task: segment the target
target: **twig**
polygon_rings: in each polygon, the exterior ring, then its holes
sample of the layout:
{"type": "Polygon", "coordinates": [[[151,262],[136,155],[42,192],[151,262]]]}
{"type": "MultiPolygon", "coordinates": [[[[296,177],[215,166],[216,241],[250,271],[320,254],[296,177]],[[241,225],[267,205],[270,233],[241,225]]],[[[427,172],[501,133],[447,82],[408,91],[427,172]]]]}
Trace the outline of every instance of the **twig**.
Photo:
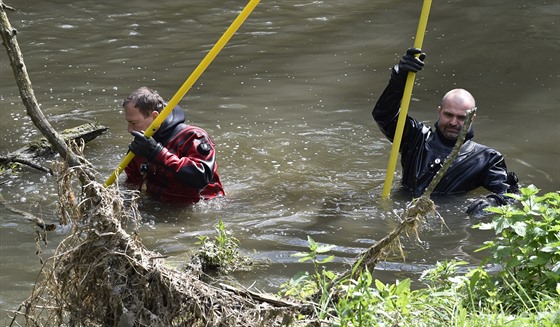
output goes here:
{"type": "Polygon", "coordinates": [[[8,10],[15,11],[15,9],[13,7],[9,6],[8,5],[4,3],[0,0],[0,6],[3,8],[8,10]]]}
{"type": "Polygon", "coordinates": [[[40,218],[28,212],[23,211],[15,208],[9,205],[5,199],[3,197],[1,193],[0,195],[0,204],[3,206],[8,210],[23,216],[24,217],[33,222],[40,228],[45,231],[52,231],[56,229],[56,225],[54,224],[47,224],[40,218]]]}
{"type": "Polygon", "coordinates": [[[265,294],[253,292],[247,289],[242,289],[223,283],[219,283],[220,287],[225,290],[236,294],[242,296],[261,302],[268,303],[274,307],[285,308],[294,308],[300,311],[304,310],[307,305],[300,303],[291,302],[287,300],[277,298],[273,296],[269,296],[265,294]]]}
{"type": "Polygon", "coordinates": [[[53,172],[50,168],[44,167],[39,164],[35,163],[30,160],[29,160],[15,156],[0,156],[0,165],[5,165],[11,162],[23,164],[40,171],[45,172],[52,176],[53,172]]]}

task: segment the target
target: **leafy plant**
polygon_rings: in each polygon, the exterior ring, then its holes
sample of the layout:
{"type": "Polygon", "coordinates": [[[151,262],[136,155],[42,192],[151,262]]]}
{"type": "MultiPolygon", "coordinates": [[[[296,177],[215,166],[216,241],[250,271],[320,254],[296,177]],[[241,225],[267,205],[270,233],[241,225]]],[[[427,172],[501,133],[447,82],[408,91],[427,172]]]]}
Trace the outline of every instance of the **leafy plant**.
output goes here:
{"type": "Polygon", "coordinates": [[[461,266],[468,264],[464,261],[450,260],[452,261],[437,262],[434,268],[423,271],[419,279],[434,290],[443,290],[451,288],[457,283],[458,279],[458,272],[461,266]]]}
{"type": "Polygon", "coordinates": [[[543,196],[538,196],[539,191],[534,185],[520,189],[520,194],[508,194],[518,202],[518,206],[510,205],[485,209],[498,215],[489,223],[483,223],[475,226],[482,230],[495,230],[496,239],[486,242],[478,251],[487,250],[491,253],[488,261],[503,267],[496,277],[500,287],[498,291],[502,293],[504,303],[518,309],[520,304],[526,304],[543,295],[554,295],[560,282],[560,193],[548,193],[543,196]],[[507,301],[513,298],[516,301],[507,301]]]}
{"type": "Polygon", "coordinates": [[[315,273],[319,275],[319,265],[330,262],[334,259],[334,255],[329,256],[321,259],[319,259],[319,255],[329,252],[335,246],[333,245],[325,244],[321,244],[315,241],[308,235],[308,242],[309,252],[297,252],[291,256],[300,258],[298,262],[312,261],[314,265],[315,273]]]}
{"type": "Polygon", "coordinates": [[[322,244],[318,243],[308,236],[308,252],[301,252],[295,253],[291,256],[299,258],[298,262],[312,261],[314,268],[313,275],[306,272],[297,274],[296,276],[280,286],[280,294],[284,296],[289,296],[298,299],[304,300],[309,299],[312,295],[319,294],[321,295],[315,307],[317,315],[320,319],[325,318],[331,310],[329,309],[332,295],[333,295],[327,287],[336,276],[334,272],[322,268],[321,265],[330,262],[334,259],[333,255],[327,256],[323,255],[332,249],[335,245],[322,244]]]}
{"type": "Polygon", "coordinates": [[[341,284],[341,288],[343,293],[336,305],[337,315],[335,326],[372,326],[378,319],[379,310],[373,308],[383,301],[378,292],[372,286],[373,278],[369,270],[365,269],[356,280],[350,279],[341,284]]]}
{"type": "Polygon", "coordinates": [[[318,244],[309,237],[309,252],[301,252],[294,255],[302,262],[311,261],[314,265],[314,271],[301,273],[282,286],[284,295],[314,301],[315,316],[324,325],[345,327],[366,326],[413,326],[417,327],[448,326],[471,326],[475,327],[492,326],[560,326],[560,284],[558,275],[560,255],[560,241],[559,193],[549,193],[540,197],[535,187],[521,188],[520,195],[510,195],[517,199],[517,207],[513,205],[505,207],[487,209],[497,215],[491,223],[484,223],[475,227],[496,231],[495,239],[484,243],[482,248],[490,252],[490,257],[478,267],[467,271],[466,262],[454,260],[436,263],[435,267],[422,273],[420,279],[429,287],[412,290],[410,279],[386,284],[373,278],[372,273],[365,268],[356,278],[343,278],[335,283],[334,273],[324,269],[321,265],[332,260],[334,256],[327,256],[327,252],[332,249],[331,245],[318,244]],[[487,262],[502,270],[487,270],[487,262]],[[313,296],[320,293],[319,299],[313,296]]]}
{"type": "Polygon", "coordinates": [[[199,236],[196,244],[201,245],[196,254],[196,256],[201,260],[203,271],[217,270],[220,274],[227,274],[239,270],[244,270],[252,264],[252,260],[248,257],[242,255],[238,252],[239,240],[233,236],[231,231],[226,229],[221,218],[215,228],[217,235],[213,241],[207,236],[199,236]]]}
{"type": "Polygon", "coordinates": [[[323,278],[330,279],[334,278],[334,273],[321,268],[320,265],[327,263],[333,260],[335,256],[319,257],[331,250],[335,246],[333,245],[321,244],[315,241],[308,235],[308,252],[299,252],[292,254],[293,257],[297,257],[299,262],[312,261],[314,268],[314,272],[312,275],[307,272],[299,273],[289,281],[281,285],[281,294],[299,299],[305,299],[317,292],[322,283],[323,278]]]}
{"type": "Polygon", "coordinates": [[[288,281],[280,285],[280,290],[279,294],[284,297],[288,297],[300,300],[304,300],[308,298],[317,292],[318,288],[317,283],[310,274],[306,271],[298,273],[288,281]]]}

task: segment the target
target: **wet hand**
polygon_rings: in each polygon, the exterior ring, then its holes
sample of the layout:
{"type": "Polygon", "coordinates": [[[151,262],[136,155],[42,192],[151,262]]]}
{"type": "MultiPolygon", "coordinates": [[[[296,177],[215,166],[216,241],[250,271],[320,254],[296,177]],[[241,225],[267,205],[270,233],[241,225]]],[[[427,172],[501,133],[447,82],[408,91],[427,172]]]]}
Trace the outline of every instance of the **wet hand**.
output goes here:
{"type": "Polygon", "coordinates": [[[151,161],[160,153],[163,148],[161,144],[156,142],[153,138],[148,138],[143,135],[145,134],[135,131],[130,132],[135,138],[129,146],[130,151],[134,153],[139,156],[145,157],[151,161]]]}
{"type": "Polygon", "coordinates": [[[475,216],[480,216],[485,214],[484,208],[493,207],[501,206],[507,204],[507,201],[501,196],[496,194],[492,194],[488,196],[477,200],[476,200],[469,205],[466,211],[467,214],[475,216]]]}
{"type": "Polygon", "coordinates": [[[403,56],[398,64],[398,73],[407,72],[412,72],[416,73],[423,69],[424,64],[424,60],[427,54],[422,53],[421,49],[415,48],[409,48],[404,56],[403,56]],[[420,54],[418,57],[415,55],[420,54]]]}

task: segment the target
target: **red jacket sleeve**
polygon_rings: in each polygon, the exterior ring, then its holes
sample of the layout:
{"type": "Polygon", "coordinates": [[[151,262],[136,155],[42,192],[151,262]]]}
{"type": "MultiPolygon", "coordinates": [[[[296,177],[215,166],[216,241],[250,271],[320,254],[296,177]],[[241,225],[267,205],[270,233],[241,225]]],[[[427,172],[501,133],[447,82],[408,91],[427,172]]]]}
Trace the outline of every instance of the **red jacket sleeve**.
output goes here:
{"type": "Polygon", "coordinates": [[[197,189],[201,189],[208,185],[212,180],[216,163],[215,158],[215,148],[213,143],[203,130],[195,128],[187,128],[173,138],[168,143],[156,157],[153,161],[160,167],[174,174],[177,179],[187,185],[197,189]]]}

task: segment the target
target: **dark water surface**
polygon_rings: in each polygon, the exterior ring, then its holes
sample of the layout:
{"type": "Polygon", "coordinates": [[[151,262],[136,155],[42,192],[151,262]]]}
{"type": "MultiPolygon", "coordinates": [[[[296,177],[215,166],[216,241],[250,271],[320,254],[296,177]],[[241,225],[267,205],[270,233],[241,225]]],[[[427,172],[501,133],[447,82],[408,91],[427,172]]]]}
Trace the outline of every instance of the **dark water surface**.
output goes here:
{"type": "MultiPolygon", "coordinates": [[[[147,201],[141,204],[145,225],[140,234],[147,247],[167,255],[172,264],[181,262],[195,246],[196,236],[210,233],[220,217],[239,240],[243,251],[260,260],[270,260],[270,266],[237,276],[244,284],[274,292],[280,284],[300,270],[312,269],[309,264],[300,264],[290,254],[306,250],[307,234],[320,242],[334,244],[337,258],[331,268],[339,269],[374,242],[387,234],[397,223],[395,219],[409,199],[398,192],[398,175],[390,201],[380,199],[390,147],[371,118],[371,109],[387,83],[391,67],[413,42],[422,1],[388,0],[309,1],[303,0],[263,0],[182,101],[190,122],[206,129],[217,142],[219,168],[228,197],[182,210],[147,201]]],[[[18,39],[37,98],[45,115],[58,131],[94,120],[111,128],[107,134],[88,144],[85,154],[104,180],[123,158],[130,140],[119,104],[133,89],[145,85],[155,88],[167,99],[171,98],[247,2],[207,0],[65,1],[7,0],[17,11],[8,13],[18,39]]],[[[517,172],[523,184],[534,184],[546,192],[559,190],[560,7],[558,1],[454,0],[433,3],[424,44],[427,68],[418,75],[410,111],[416,118],[433,123],[440,97],[451,88],[462,87],[471,91],[477,99],[476,140],[500,150],[506,157],[508,168],[517,172]]],[[[463,213],[466,201],[486,194],[482,189],[461,197],[437,199],[438,209],[452,231],[442,229],[436,224],[421,234],[425,246],[406,241],[407,262],[392,257],[379,266],[376,277],[386,281],[417,275],[420,270],[439,261],[455,258],[477,264],[483,255],[473,251],[493,235],[472,229],[474,221],[463,213]]],[[[0,311],[12,309],[28,296],[40,266],[36,255],[34,227],[20,217],[0,207],[0,311]]],[[[38,134],[23,108],[4,47],[0,50],[0,154],[16,150],[38,134]]],[[[55,178],[24,168],[21,176],[0,176],[0,192],[12,206],[38,215],[47,221],[57,221],[55,178]]],[[[53,234],[43,256],[50,255],[64,235],[53,234]]]]}

